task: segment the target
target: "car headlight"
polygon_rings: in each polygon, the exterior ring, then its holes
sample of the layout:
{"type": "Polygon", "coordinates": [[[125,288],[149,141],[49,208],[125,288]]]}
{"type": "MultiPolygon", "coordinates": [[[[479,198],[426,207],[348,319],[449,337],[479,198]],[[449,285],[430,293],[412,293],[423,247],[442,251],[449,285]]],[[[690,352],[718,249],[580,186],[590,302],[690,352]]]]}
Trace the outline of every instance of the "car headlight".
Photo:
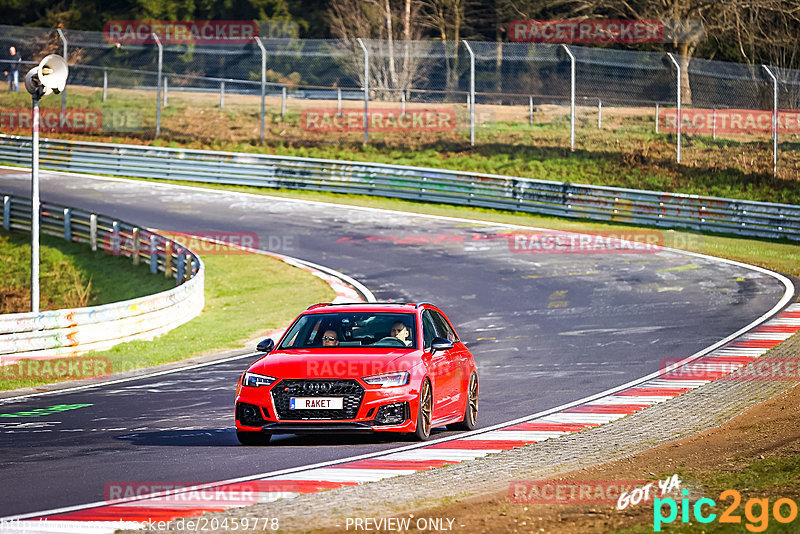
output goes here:
{"type": "Polygon", "coordinates": [[[276,381],[276,378],[271,377],[250,372],[246,372],[243,379],[242,384],[246,386],[252,387],[267,386],[271,384],[276,381]]]}
{"type": "Polygon", "coordinates": [[[372,385],[379,385],[383,387],[389,387],[400,386],[408,384],[410,377],[410,373],[406,371],[401,372],[397,372],[375,375],[362,378],[366,383],[372,385]]]}

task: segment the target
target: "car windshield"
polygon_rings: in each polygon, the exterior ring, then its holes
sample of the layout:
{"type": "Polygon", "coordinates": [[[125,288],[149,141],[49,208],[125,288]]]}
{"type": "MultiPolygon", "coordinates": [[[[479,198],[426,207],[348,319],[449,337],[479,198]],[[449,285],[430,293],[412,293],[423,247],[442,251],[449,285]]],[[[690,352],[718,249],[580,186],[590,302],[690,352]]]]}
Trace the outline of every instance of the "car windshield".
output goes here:
{"type": "Polygon", "coordinates": [[[278,349],[364,347],[409,348],[416,346],[416,334],[415,315],[410,313],[349,312],[345,313],[316,313],[303,315],[293,324],[278,349]]]}

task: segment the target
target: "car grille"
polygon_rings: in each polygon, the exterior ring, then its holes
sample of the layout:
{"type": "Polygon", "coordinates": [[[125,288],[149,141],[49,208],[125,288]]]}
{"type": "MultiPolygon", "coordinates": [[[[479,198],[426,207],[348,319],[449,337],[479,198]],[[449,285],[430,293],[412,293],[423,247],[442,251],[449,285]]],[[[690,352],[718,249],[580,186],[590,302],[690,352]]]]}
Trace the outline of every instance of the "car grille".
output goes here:
{"type": "Polygon", "coordinates": [[[291,420],[320,419],[337,419],[342,420],[355,418],[364,395],[364,389],[354,380],[283,380],[272,388],[272,396],[278,418],[291,420]],[[290,397],[340,397],[344,398],[342,410],[290,410],[290,397]]]}

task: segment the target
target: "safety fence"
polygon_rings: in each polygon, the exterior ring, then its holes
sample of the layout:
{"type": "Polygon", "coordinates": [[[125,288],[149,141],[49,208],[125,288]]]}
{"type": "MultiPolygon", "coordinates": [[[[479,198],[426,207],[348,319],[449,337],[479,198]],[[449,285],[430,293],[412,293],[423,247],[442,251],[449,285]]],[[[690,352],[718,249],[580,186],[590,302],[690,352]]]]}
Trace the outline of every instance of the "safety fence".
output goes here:
{"type": "MultiPolygon", "coordinates": [[[[174,278],[177,284],[175,288],[152,295],[98,306],[27,313],[0,314],[0,367],[24,359],[45,359],[73,356],[93,350],[105,350],[119,343],[141,339],[150,339],[189,321],[200,313],[204,305],[204,265],[199,256],[168,237],[110,217],[51,203],[42,203],[40,209],[41,232],[61,237],[67,241],[87,243],[92,249],[129,257],[134,264],[148,264],[152,273],[174,278]]],[[[31,231],[31,200],[0,194],[3,203],[2,225],[5,230],[31,231]]]]}
{"type": "MultiPolygon", "coordinates": [[[[44,139],[40,145],[42,166],[48,169],[123,177],[132,177],[358,194],[516,211],[565,217],[729,233],[746,236],[800,240],[800,207],[792,205],[578,184],[518,177],[386,164],[240,153],[44,139]]],[[[30,162],[31,138],[0,135],[0,163],[25,166],[30,162]]]]}
{"type": "MultiPolygon", "coordinates": [[[[664,155],[680,162],[707,162],[738,165],[745,172],[774,173],[793,180],[800,176],[800,160],[793,149],[780,143],[796,141],[800,132],[800,71],[772,66],[730,63],[649,51],[538,43],[409,41],[260,38],[234,45],[177,44],[150,39],[140,42],[115,41],[102,32],[0,26],[0,50],[16,45],[26,70],[47,53],[62,54],[71,66],[66,93],[43,104],[43,126],[56,136],[79,133],[100,136],[127,135],[185,140],[318,144],[362,141],[397,146],[438,143],[562,147],[574,150],[607,151],[613,138],[620,151],[642,151],[641,145],[660,142],[664,155]]],[[[26,99],[0,93],[5,133],[25,134],[25,124],[30,122],[26,99]]],[[[0,57],[0,68],[9,62],[0,57]]]]}

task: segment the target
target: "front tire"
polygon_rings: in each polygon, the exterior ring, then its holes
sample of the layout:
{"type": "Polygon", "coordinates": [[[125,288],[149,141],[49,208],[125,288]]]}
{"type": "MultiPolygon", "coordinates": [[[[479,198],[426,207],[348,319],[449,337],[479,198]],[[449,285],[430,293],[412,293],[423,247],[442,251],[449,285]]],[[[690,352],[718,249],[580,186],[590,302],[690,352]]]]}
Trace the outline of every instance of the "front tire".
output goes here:
{"type": "Polygon", "coordinates": [[[243,445],[250,446],[260,446],[267,445],[271,438],[271,434],[267,434],[263,432],[243,431],[237,431],[236,433],[238,441],[243,445]]]}
{"type": "Polygon", "coordinates": [[[461,422],[448,425],[448,429],[453,430],[472,430],[476,427],[478,411],[478,381],[477,376],[474,372],[470,378],[467,394],[468,395],[464,418],[461,422]]]}
{"type": "Polygon", "coordinates": [[[416,426],[414,437],[420,441],[425,441],[429,439],[431,431],[432,418],[433,396],[430,382],[426,379],[423,383],[421,388],[416,426]]]}

